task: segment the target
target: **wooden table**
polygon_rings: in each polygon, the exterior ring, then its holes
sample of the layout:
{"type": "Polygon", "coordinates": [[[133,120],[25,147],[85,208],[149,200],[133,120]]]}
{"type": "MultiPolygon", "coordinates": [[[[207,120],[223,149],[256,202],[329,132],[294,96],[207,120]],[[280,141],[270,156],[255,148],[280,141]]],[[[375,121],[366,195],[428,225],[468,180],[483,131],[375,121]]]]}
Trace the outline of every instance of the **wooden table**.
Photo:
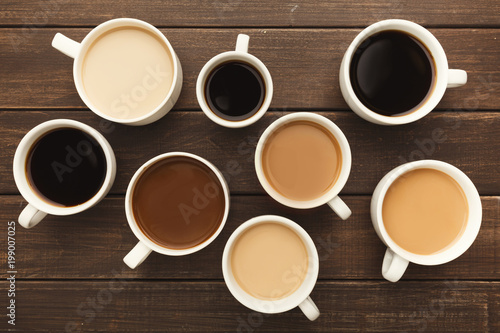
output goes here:
{"type": "Polygon", "coordinates": [[[291,2],[246,0],[178,1],[91,0],[72,3],[64,0],[3,1],[0,5],[0,161],[1,298],[2,316],[0,331],[38,332],[103,331],[209,331],[272,332],[339,331],[402,332],[406,331],[467,332],[500,332],[500,88],[500,2],[491,0],[377,1],[308,0],[291,2]],[[443,160],[460,168],[473,180],[483,199],[483,225],[475,243],[465,254],[453,262],[433,268],[411,264],[399,283],[385,282],[380,273],[384,247],[370,223],[369,200],[380,177],[405,161],[426,158],[443,160]],[[97,24],[116,17],[136,17],[161,28],[179,56],[185,74],[182,94],[173,111],[155,123],[144,127],[102,127],[101,119],[87,109],[77,94],[72,78],[72,60],[50,47],[51,40],[57,31],[79,41],[97,24]],[[450,67],[467,70],[470,79],[466,86],[448,91],[435,111],[418,122],[398,127],[382,127],[366,122],[350,111],[342,98],[337,78],[342,55],[353,38],[367,25],[386,18],[410,19],[428,28],[439,39],[448,55],[450,67]],[[77,119],[103,132],[117,155],[118,173],[110,194],[100,204],[84,213],[66,217],[51,216],[29,231],[16,224],[16,326],[7,325],[8,288],[7,257],[7,223],[16,220],[25,203],[17,190],[12,175],[12,159],[17,145],[26,132],[41,122],[58,118],[77,119]],[[186,257],[169,257],[153,253],[140,267],[131,271],[121,260],[137,242],[126,222],[124,211],[124,192],[133,172],[149,158],[168,151],[186,151],[205,157],[225,173],[231,190],[231,213],[222,234],[205,250],[186,257]],[[263,315],[246,309],[230,294],[223,281],[221,267],[222,250],[230,234],[245,220],[261,214],[275,214],[287,217],[302,225],[315,241],[321,259],[318,283],[311,295],[321,311],[319,319],[310,323],[299,309],[276,315],[263,315]],[[280,205],[264,193],[257,180],[253,165],[253,150],[260,133],[276,118],[294,111],[318,112],[332,120],[343,130],[350,143],[354,160],[351,175],[341,194],[354,213],[347,221],[342,221],[326,206],[305,211],[296,210],[280,205]],[[238,130],[222,128],[208,120],[200,110],[195,97],[195,80],[204,63],[217,54],[234,48],[237,33],[250,34],[250,52],[267,64],[276,86],[270,112],[253,126],[238,130]],[[434,129],[444,132],[445,142],[430,142],[434,129]]]}

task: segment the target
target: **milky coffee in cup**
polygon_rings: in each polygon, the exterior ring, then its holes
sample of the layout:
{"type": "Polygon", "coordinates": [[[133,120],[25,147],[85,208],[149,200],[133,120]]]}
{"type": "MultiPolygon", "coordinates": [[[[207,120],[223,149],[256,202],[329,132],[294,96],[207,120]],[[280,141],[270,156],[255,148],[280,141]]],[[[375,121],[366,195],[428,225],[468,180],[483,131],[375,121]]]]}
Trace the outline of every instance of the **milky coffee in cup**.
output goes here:
{"type": "Polygon", "coordinates": [[[388,234],[394,242],[406,251],[421,255],[430,255],[441,251],[455,242],[462,234],[465,229],[468,217],[468,206],[467,199],[462,188],[452,177],[441,171],[428,168],[423,168],[410,171],[402,175],[392,183],[385,196],[382,208],[383,223],[388,234]]]}
{"type": "Polygon", "coordinates": [[[231,255],[231,264],[232,272],[239,286],[247,293],[259,299],[272,300],[282,299],[297,290],[304,280],[308,269],[308,256],[306,248],[300,237],[291,229],[284,225],[270,221],[254,225],[239,236],[234,245],[231,255]]]}
{"type": "Polygon", "coordinates": [[[284,125],[276,130],[267,140],[263,148],[262,161],[264,174],[270,184],[277,192],[290,199],[305,201],[315,199],[325,194],[332,188],[339,176],[342,164],[342,156],[338,141],[329,131],[320,125],[311,121],[297,120],[284,125]]]}
{"type": "Polygon", "coordinates": [[[159,37],[147,30],[139,27],[126,26],[109,30],[95,40],[90,46],[83,60],[82,71],[82,78],[84,90],[91,101],[98,109],[112,117],[122,119],[134,119],[145,115],[154,110],[168,96],[173,80],[173,61],[169,50],[159,37]]]}

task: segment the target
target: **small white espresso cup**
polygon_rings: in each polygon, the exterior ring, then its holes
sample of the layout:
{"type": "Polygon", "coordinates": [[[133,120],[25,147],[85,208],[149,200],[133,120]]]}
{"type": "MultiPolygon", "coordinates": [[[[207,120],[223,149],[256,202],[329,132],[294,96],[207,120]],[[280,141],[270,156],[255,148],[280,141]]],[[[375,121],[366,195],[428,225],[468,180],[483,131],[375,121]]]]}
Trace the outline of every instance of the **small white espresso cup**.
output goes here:
{"type": "Polygon", "coordinates": [[[387,247],[383,261],[382,268],[382,274],[385,279],[392,282],[396,282],[401,278],[410,262],[422,265],[437,265],[446,263],[455,259],[461,255],[472,245],[480,229],[482,216],[482,207],[480,197],[478,192],[471,180],[460,170],[454,166],[444,162],[435,160],[421,160],[404,164],[393,169],[382,178],[375,189],[371,202],[371,216],[373,225],[377,234],[387,247]],[[397,245],[390,237],[385,228],[382,216],[382,208],[384,199],[388,189],[396,179],[408,172],[413,170],[422,168],[438,170],[452,177],[462,188],[467,200],[468,206],[468,218],[465,229],[461,236],[457,239],[447,248],[437,253],[428,255],[422,255],[409,252],[397,245]]]}
{"type": "MultiPolygon", "coordinates": [[[[79,213],[95,205],[106,196],[113,184],[116,173],[116,162],[114,153],[110,145],[103,135],[91,127],[87,125],[77,121],[66,119],[58,119],[47,121],[38,125],[29,131],[23,138],[19,144],[15,153],[13,163],[13,173],[16,184],[21,194],[28,204],[21,213],[19,217],[19,223],[25,228],[31,228],[36,225],[48,214],[64,216],[79,213]],[[75,206],[66,207],[54,205],[46,201],[35,192],[29,182],[26,167],[31,149],[36,142],[45,135],[50,132],[62,128],[73,128],[83,131],[97,141],[104,153],[106,164],[106,174],[102,185],[98,192],[90,199],[83,203],[75,206]]],[[[78,187],[73,190],[78,191],[78,187]]]]}
{"type": "MultiPolygon", "coordinates": [[[[180,94],[182,86],[183,76],[181,65],[176,53],[167,39],[157,28],[146,22],[137,19],[127,18],[118,18],[104,22],[96,27],[79,43],[59,33],[55,35],[52,41],[52,46],[69,57],[74,58],[73,71],[74,82],[78,93],[80,97],[89,109],[99,116],[107,120],[123,124],[139,126],[148,124],[158,120],[169,112],[176,102],[180,94]],[[139,117],[130,119],[122,119],[113,117],[96,107],[89,98],[84,88],[82,77],[82,68],[85,57],[91,45],[102,35],[111,30],[123,27],[133,27],[143,29],[157,36],[159,41],[161,41],[170,53],[173,64],[173,80],[170,90],[167,95],[158,106],[148,113],[139,117]]],[[[142,81],[140,84],[145,85],[142,81]]]]}
{"type": "Polygon", "coordinates": [[[350,45],[345,53],[341,64],[339,78],[342,95],[349,106],[353,111],[366,120],[376,124],[385,125],[398,125],[413,122],[425,116],[435,108],[445,93],[446,88],[459,87],[467,83],[467,74],[464,70],[449,69],[446,55],[439,41],[427,30],[421,26],[410,21],[397,19],[390,19],[375,23],[366,28],[358,34],[350,45]],[[419,108],[407,114],[395,116],[388,116],[382,115],[371,110],[364,105],[355,94],[351,82],[350,73],[351,61],[358,48],[368,39],[373,35],[388,30],[402,31],[412,36],[421,42],[428,50],[434,62],[435,67],[434,78],[434,85],[430,94],[419,108]]]}
{"type": "Polygon", "coordinates": [[[335,212],[336,214],[344,220],[348,218],[352,213],[348,206],[342,200],[338,195],[346,183],[351,169],[351,152],[349,144],[345,136],[338,126],[325,117],[314,113],[306,112],[295,112],[282,117],[274,122],[264,131],[259,140],[256,148],[255,157],[255,167],[258,179],[265,191],[274,199],[282,204],[292,208],[305,209],[314,208],[327,203],[335,212]],[[333,187],[326,193],[320,197],[309,201],[300,201],[291,199],[284,196],[273,188],[264,174],[262,156],[264,148],[268,139],[276,130],[285,125],[297,121],[308,121],[316,123],[331,133],[337,140],[341,149],[342,161],[341,171],[337,180],[333,187]]]}
{"type": "Polygon", "coordinates": [[[289,219],[280,216],[270,215],[265,215],[252,218],[239,226],[233,233],[228,240],[224,249],[222,260],[222,267],[224,279],[227,286],[232,295],[241,303],[252,310],[264,313],[281,313],[292,309],[298,306],[310,321],[317,319],[320,313],[317,307],[309,295],[311,294],[317,280],[319,269],[319,262],[317,250],[311,238],[305,230],[296,223],[289,219]],[[308,269],[304,280],[297,290],[288,296],[278,300],[265,300],[256,298],[243,290],[239,285],[232,272],[231,263],[231,255],[235,242],[241,234],[254,225],[261,223],[268,223],[270,222],[285,225],[296,233],[300,237],[306,248],[308,256],[308,269]]]}
{"type": "Polygon", "coordinates": [[[175,256],[187,255],[198,251],[204,248],[214,241],[216,237],[220,234],[226,222],[229,211],[230,202],[229,195],[229,188],[221,172],[211,163],[203,158],[193,154],[182,152],[171,152],[156,156],[148,161],[139,168],[133,176],[127,189],[125,200],[125,209],[127,220],[132,231],[139,241],[135,247],[125,256],[123,260],[130,268],[134,269],[144,261],[149,255],[153,251],[166,255],[175,256]],[[199,161],[212,170],[217,177],[223,190],[224,195],[225,207],[222,220],[215,233],[202,243],[190,248],[182,249],[173,249],[161,246],[150,239],[143,233],[138,225],[133,213],[132,204],[132,199],[136,183],[145,170],[159,161],[169,158],[183,156],[199,161]]]}
{"type": "Polygon", "coordinates": [[[269,71],[262,61],[256,57],[248,53],[249,40],[249,36],[244,34],[238,34],[235,51],[230,51],[219,54],[208,61],[204,66],[199,74],[196,85],[196,93],[198,102],[202,110],[210,120],[218,124],[230,128],[239,128],[248,126],[256,122],[265,114],[269,107],[273,96],[273,83],[269,71]],[[248,118],[237,121],[226,120],[216,115],[210,108],[206,100],[205,91],[206,80],[213,69],[222,64],[233,61],[236,61],[248,64],[259,72],[264,82],[265,90],[265,94],[263,102],[259,110],[254,114],[248,118]]]}

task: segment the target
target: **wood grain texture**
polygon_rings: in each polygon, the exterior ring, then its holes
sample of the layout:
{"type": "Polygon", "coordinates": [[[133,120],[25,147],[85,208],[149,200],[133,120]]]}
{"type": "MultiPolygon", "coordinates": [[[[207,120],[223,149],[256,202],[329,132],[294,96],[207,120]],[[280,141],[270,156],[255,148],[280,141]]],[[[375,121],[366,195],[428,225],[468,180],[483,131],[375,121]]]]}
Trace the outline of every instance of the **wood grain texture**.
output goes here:
{"type": "MultiPolygon", "coordinates": [[[[111,193],[123,195],[134,172],[145,162],[158,154],[174,151],[186,151],[205,157],[217,166],[225,175],[232,193],[247,194],[265,194],[255,174],[253,156],[258,139],[267,126],[288,112],[269,112],[253,126],[237,130],[224,128],[212,122],[201,112],[173,111],[157,122],[148,126],[136,127],[117,125],[111,128],[89,110],[76,111],[0,111],[0,194],[18,194],[12,175],[12,160],[18,143],[31,128],[44,121],[57,118],[68,118],[81,121],[101,131],[114,148],[117,159],[118,173],[111,193]]],[[[500,195],[500,154],[494,153],[500,150],[500,113],[486,112],[434,112],[417,122],[408,125],[392,127],[378,126],[363,120],[352,112],[320,112],[338,125],[346,135],[352,151],[352,171],[342,194],[371,194],[379,180],[390,170],[407,161],[426,158],[446,161],[458,167],[468,175],[483,195],[500,195]]]]}
{"type": "MultiPolygon", "coordinates": [[[[240,224],[253,217],[268,214],[284,216],[297,222],[309,233],[317,248],[320,259],[319,279],[381,279],[381,264],[385,249],[372,227],[369,210],[370,196],[347,196],[343,197],[354,213],[347,221],[342,221],[326,206],[309,210],[296,210],[283,206],[266,196],[232,196],[229,218],[221,234],[210,246],[190,256],[170,257],[154,253],[140,266],[134,270],[128,269],[122,260],[138,241],[131,231],[125,218],[123,197],[109,198],[87,212],[67,217],[49,216],[33,229],[25,230],[16,223],[18,251],[17,256],[18,278],[55,279],[108,279],[114,276],[113,271],[120,272],[119,277],[147,279],[222,279],[221,261],[223,249],[230,235],[240,224]]],[[[500,219],[500,197],[483,197],[483,220],[480,233],[471,248],[462,256],[448,264],[437,266],[423,266],[411,264],[402,279],[500,279],[500,229],[497,224],[500,219]]],[[[0,214],[0,232],[5,235],[7,230],[7,221],[16,220],[25,203],[20,196],[0,196],[1,207],[0,214]]],[[[6,251],[0,251],[0,262],[6,262],[6,251]]]]}
{"type": "Polygon", "coordinates": [[[1,24],[19,26],[28,25],[36,27],[47,25],[95,25],[110,19],[120,17],[132,17],[145,20],[155,25],[164,26],[193,26],[208,27],[224,25],[229,26],[314,26],[318,27],[359,26],[390,18],[402,18],[433,26],[455,26],[470,27],[499,25],[498,14],[500,7],[498,1],[479,0],[472,2],[464,0],[458,0],[451,2],[443,0],[433,1],[390,0],[376,1],[362,0],[354,2],[335,0],[314,0],[286,2],[278,1],[237,0],[189,1],[171,1],[153,0],[146,3],[138,3],[132,0],[126,0],[110,3],[104,0],[93,0],[75,3],[65,0],[42,1],[30,0],[19,1],[11,0],[3,0],[0,18],[1,24]]]}
{"type": "MultiPolygon", "coordinates": [[[[234,299],[222,281],[197,282],[135,281],[115,279],[107,281],[62,281],[58,282],[18,281],[16,330],[20,332],[145,332],[178,332],[182,331],[199,332],[360,332],[494,332],[500,319],[499,314],[490,312],[489,307],[500,300],[500,282],[449,281],[401,282],[394,284],[388,282],[318,282],[311,296],[322,313],[315,322],[308,321],[298,308],[279,314],[269,315],[253,312],[234,299]]],[[[2,330],[9,328],[4,319],[0,324],[2,330]]],[[[5,280],[0,285],[4,289],[8,286],[5,280]]]]}
{"type": "MultiPolygon", "coordinates": [[[[216,54],[234,49],[237,33],[246,33],[251,36],[250,52],[261,59],[269,68],[275,87],[271,108],[288,110],[299,109],[348,109],[339,90],[338,73],[343,55],[348,46],[361,29],[186,29],[162,29],[176,51],[183,66],[184,82],[181,95],[175,108],[180,110],[199,109],[195,94],[195,85],[198,74],[205,63],[216,54]]],[[[0,67],[0,108],[85,108],[74,87],[72,72],[72,60],[51,47],[51,41],[56,32],[60,32],[80,42],[91,28],[61,28],[34,29],[30,34],[24,35],[21,29],[0,29],[1,62],[0,67]]],[[[430,29],[442,44],[447,54],[450,67],[468,71],[469,82],[463,87],[448,90],[437,109],[457,109],[470,111],[499,109],[500,101],[500,42],[499,29],[430,29]]]]}

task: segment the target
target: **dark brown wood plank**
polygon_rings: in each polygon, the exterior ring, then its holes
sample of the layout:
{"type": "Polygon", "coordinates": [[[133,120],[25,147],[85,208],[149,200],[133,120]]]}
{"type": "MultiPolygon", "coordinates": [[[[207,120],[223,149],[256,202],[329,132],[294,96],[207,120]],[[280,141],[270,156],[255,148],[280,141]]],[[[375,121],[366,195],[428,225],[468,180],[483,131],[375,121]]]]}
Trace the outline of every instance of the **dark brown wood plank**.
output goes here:
{"type": "MultiPolygon", "coordinates": [[[[315,322],[308,321],[298,308],[284,313],[271,315],[256,313],[243,306],[234,299],[222,281],[202,282],[131,281],[115,279],[108,281],[53,281],[49,282],[31,281],[17,281],[16,304],[16,331],[33,332],[97,332],[172,332],[188,331],[199,332],[310,332],[488,332],[493,332],[500,319],[498,313],[489,313],[489,306],[500,299],[500,282],[449,281],[431,282],[401,282],[394,284],[387,282],[318,282],[311,296],[322,313],[315,322]]],[[[3,331],[11,327],[4,318],[0,324],[3,331]]],[[[0,283],[4,291],[7,287],[6,280],[0,283]]]]}
{"type": "Polygon", "coordinates": [[[96,0],[75,3],[63,0],[45,1],[28,0],[22,1],[6,0],[2,2],[1,24],[13,24],[21,26],[27,24],[35,26],[46,25],[96,25],[106,20],[118,17],[135,17],[162,26],[299,26],[355,26],[366,25],[382,19],[395,18],[409,19],[424,24],[442,26],[473,26],[498,25],[499,4],[495,1],[481,0],[470,2],[463,0],[449,2],[444,0],[434,1],[386,0],[377,2],[364,0],[354,2],[319,0],[296,1],[291,3],[252,0],[246,1],[241,0],[187,1],[182,2],[153,0],[143,4],[128,0],[124,0],[111,4],[103,0],[96,0]]]}
{"type": "MultiPolygon", "coordinates": [[[[342,221],[326,206],[310,210],[296,210],[283,206],[266,196],[232,196],[229,219],[220,236],[207,248],[190,256],[170,257],[154,253],[140,266],[134,270],[128,269],[121,260],[137,242],[129,227],[124,214],[124,197],[108,198],[87,212],[67,217],[49,216],[37,226],[29,230],[24,229],[17,224],[16,233],[18,278],[57,279],[76,278],[95,279],[112,278],[115,270],[121,277],[147,279],[222,279],[221,260],[224,246],[231,233],[243,222],[255,216],[270,214],[285,216],[297,222],[310,234],[317,247],[320,258],[320,279],[381,279],[381,264],[385,249],[375,232],[371,223],[369,211],[370,196],[344,196],[346,202],[354,213],[347,221],[342,221]]],[[[476,241],[466,253],[454,261],[441,266],[423,266],[411,264],[403,279],[500,279],[500,229],[497,224],[500,219],[500,197],[483,197],[483,221],[481,230],[476,241]]],[[[0,196],[1,207],[0,212],[0,233],[7,235],[7,221],[16,220],[25,203],[20,196],[0,196]]],[[[0,251],[0,262],[6,262],[6,251],[0,251]]]]}
{"type": "MultiPolygon", "coordinates": [[[[118,162],[118,173],[112,193],[123,194],[135,170],[149,159],[159,154],[171,151],[185,151],[195,153],[213,162],[226,176],[232,193],[264,193],[256,177],[253,161],[254,148],[259,136],[270,123],[287,112],[269,112],[256,124],[243,129],[228,129],[211,122],[202,112],[187,112],[173,111],[154,124],[140,127],[115,125],[109,129],[92,111],[26,111],[20,112],[8,111],[0,112],[0,172],[0,193],[18,193],[12,175],[12,162],[15,149],[21,139],[31,128],[44,121],[56,118],[69,118],[85,122],[104,133],[114,148],[118,162]]],[[[374,125],[360,118],[352,112],[321,112],[341,128],[349,140],[353,156],[353,165],[350,177],[342,193],[351,194],[371,194],[379,180],[390,170],[406,161],[427,158],[442,160],[457,166],[469,176],[483,195],[500,195],[500,163],[500,155],[494,152],[500,151],[500,113],[486,112],[434,112],[418,122],[404,126],[388,127],[374,125]]]]}
{"type": "MultiPolygon", "coordinates": [[[[354,37],[359,33],[360,29],[174,29],[162,29],[178,54],[184,70],[184,86],[175,109],[199,109],[195,94],[196,78],[203,65],[216,54],[233,49],[237,33],[248,33],[251,37],[250,52],[257,56],[269,67],[275,86],[272,108],[283,109],[347,109],[346,104],[341,95],[338,82],[338,72],[343,54],[354,37]]],[[[23,29],[0,29],[0,47],[2,54],[0,65],[0,108],[83,108],[84,104],[77,95],[72,76],[72,60],[51,47],[51,41],[56,32],[61,32],[79,41],[89,32],[90,28],[40,28],[32,38],[23,37],[23,29]]],[[[450,67],[464,69],[469,73],[469,81],[466,86],[447,91],[438,109],[482,110],[497,109],[500,104],[500,34],[498,29],[431,29],[442,44],[448,55],[450,67]]]]}

